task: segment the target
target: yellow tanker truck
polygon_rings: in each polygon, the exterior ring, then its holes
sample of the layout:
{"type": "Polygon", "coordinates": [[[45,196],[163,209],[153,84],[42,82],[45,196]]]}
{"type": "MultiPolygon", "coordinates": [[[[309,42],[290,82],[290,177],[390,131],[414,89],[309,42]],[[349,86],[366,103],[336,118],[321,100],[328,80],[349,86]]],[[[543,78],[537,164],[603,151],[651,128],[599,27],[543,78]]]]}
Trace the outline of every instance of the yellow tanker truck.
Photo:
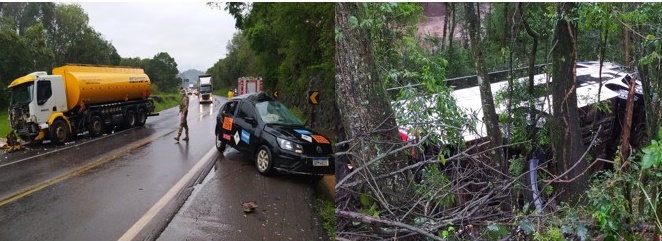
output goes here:
{"type": "Polygon", "coordinates": [[[46,139],[56,144],[62,144],[79,134],[87,131],[93,137],[112,132],[115,127],[125,128],[144,125],[148,116],[157,115],[153,113],[155,107],[150,97],[151,87],[150,79],[141,68],[101,66],[71,65],[67,65],[52,69],[52,75],[48,75],[45,71],[34,72],[14,80],[8,86],[10,97],[9,117],[11,126],[14,131],[22,140],[34,143],[38,143],[46,139]]]}

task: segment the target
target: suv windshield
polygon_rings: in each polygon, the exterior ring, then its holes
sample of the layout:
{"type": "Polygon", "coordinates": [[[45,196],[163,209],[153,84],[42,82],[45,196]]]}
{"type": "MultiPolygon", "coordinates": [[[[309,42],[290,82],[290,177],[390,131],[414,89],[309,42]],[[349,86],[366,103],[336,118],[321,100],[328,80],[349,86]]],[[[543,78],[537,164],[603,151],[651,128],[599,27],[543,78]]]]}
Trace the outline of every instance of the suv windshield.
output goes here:
{"type": "Polygon", "coordinates": [[[10,105],[13,106],[30,103],[32,101],[33,97],[33,93],[34,83],[30,82],[32,83],[28,83],[17,86],[10,89],[10,105]]]}
{"type": "Polygon", "coordinates": [[[256,103],[256,108],[258,111],[260,117],[265,123],[270,124],[295,125],[303,125],[303,123],[296,117],[283,105],[277,101],[265,101],[256,103]]]}

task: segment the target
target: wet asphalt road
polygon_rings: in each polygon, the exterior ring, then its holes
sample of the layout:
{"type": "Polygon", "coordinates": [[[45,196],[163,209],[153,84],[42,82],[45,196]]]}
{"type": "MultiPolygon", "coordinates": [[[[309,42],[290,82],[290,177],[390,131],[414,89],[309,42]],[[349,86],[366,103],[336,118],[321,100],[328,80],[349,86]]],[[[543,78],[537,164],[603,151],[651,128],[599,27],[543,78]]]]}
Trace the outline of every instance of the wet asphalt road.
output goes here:
{"type": "Polygon", "coordinates": [[[311,182],[308,177],[293,175],[279,175],[271,177],[266,177],[258,175],[252,162],[233,149],[229,148],[222,157],[217,158],[209,175],[191,196],[157,240],[161,241],[196,240],[222,240],[245,241],[272,240],[327,240],[320,221],[314,211],[313,205],[318,202],[315,196],[314,190],[323,188],[321,183],[311,182]],[[248,201],[253,201],[259,206],[253,213],[244,213],[241,204],[248,201]]]}
{"type": "MultiPolygon", "coordinates": [[[[191,138],[188,143],[181,141],[177,143],[173,140],[178,122],[177,109],[161,111],[160,116],[150,117],[144,127],[131,129],[93,139],[79,136],[74,142],[59,147],[48,145],[0,156],[0,240],[116,240],[124,234],[208,153],[212,153],[216,112],[224,98],[220,98],[212,105],[198,105],[196,98],[192,96],[188,116],[191,138]]],[[[215,215],[213,220],[248,219],[240,212],[238,218],[235,212],[240,205],[235,199],[253,198],[264,211],[256,213],[254,222],[236,224],[249,227],[259,221],[260,225],[278,223],[276,219],[287,220],[280,230],[303,227],[312,223],[306,219],[300,225],[296,214],[271,212],[269,207],[296,210],[289,202],[295,203],[309,217],[313,187],[293,177],[281,175],[271,178],[258,176],[249,158],[239,155],[235,158],[229,153],[227,159],[214,150],[207,169],[214,165],[214,169],[206,180],[218,179],[222,182],[210,181],[197,186],[214,185],[222,194],[205,194],[206,187],[192,193],[202,197],[208,195],[206,203],[211,208],[200,211],[215,215]]],[[[191,232],[179,232],[170,230],[186,227],[184,222],[177,221],[178,215],[159,238],[165,240],[182,240],[177,237],[191,237],[191,232]]],[[[191,197],[180,211],[185,217],[192,204],[196,200],[191,197]]],[[[318,230],[310,236],[294,236],[307,240],[318,239],[318,230]]],[[[175,213],[180,206],[171,204],[164,212],[175,213]]],[[[211,230],[227,230],[230,234],[232,229],[211,224],[211,230]]],[[[157,237],[159,233],[151,233],[149,237],[157,237]]],[[[196,174],[202,179],[206,172],[196,174]]],[[[267,240],[279,240],[277,235],[267,240]]],[[[187,198],[180,195],[181,202],[187,198]]],[[[156,216],[161,219],[170,218],[163,216],[156,216]]],[[[167,219],[160,222],[167,224],[167,219]]]]}

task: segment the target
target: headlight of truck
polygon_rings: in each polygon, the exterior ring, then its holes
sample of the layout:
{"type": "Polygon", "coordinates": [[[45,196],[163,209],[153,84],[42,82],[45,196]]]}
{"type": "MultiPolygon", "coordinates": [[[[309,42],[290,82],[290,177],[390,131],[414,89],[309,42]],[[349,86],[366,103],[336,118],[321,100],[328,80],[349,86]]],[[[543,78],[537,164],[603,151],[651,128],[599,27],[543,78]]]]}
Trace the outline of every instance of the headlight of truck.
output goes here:
{"type": "Polygon", "coordinates": [[[297,153],[303,153],[301,145],[285,139],[279,138],[277,138],[278,143],[280,148],[286,150],[293,151],[297,153]]]}

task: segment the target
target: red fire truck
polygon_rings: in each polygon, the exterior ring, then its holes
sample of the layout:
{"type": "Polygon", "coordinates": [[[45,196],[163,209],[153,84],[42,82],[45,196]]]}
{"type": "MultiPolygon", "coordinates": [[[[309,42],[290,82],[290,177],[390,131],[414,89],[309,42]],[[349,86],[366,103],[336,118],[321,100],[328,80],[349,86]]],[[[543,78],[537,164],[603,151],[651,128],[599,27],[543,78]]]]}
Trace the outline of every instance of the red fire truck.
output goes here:
{"type": "Polygon", "coordinates": [[[263,81],[261,77],[240,77],[238,80],[238,94],[240,95],[263,91],[263,81]]]}

